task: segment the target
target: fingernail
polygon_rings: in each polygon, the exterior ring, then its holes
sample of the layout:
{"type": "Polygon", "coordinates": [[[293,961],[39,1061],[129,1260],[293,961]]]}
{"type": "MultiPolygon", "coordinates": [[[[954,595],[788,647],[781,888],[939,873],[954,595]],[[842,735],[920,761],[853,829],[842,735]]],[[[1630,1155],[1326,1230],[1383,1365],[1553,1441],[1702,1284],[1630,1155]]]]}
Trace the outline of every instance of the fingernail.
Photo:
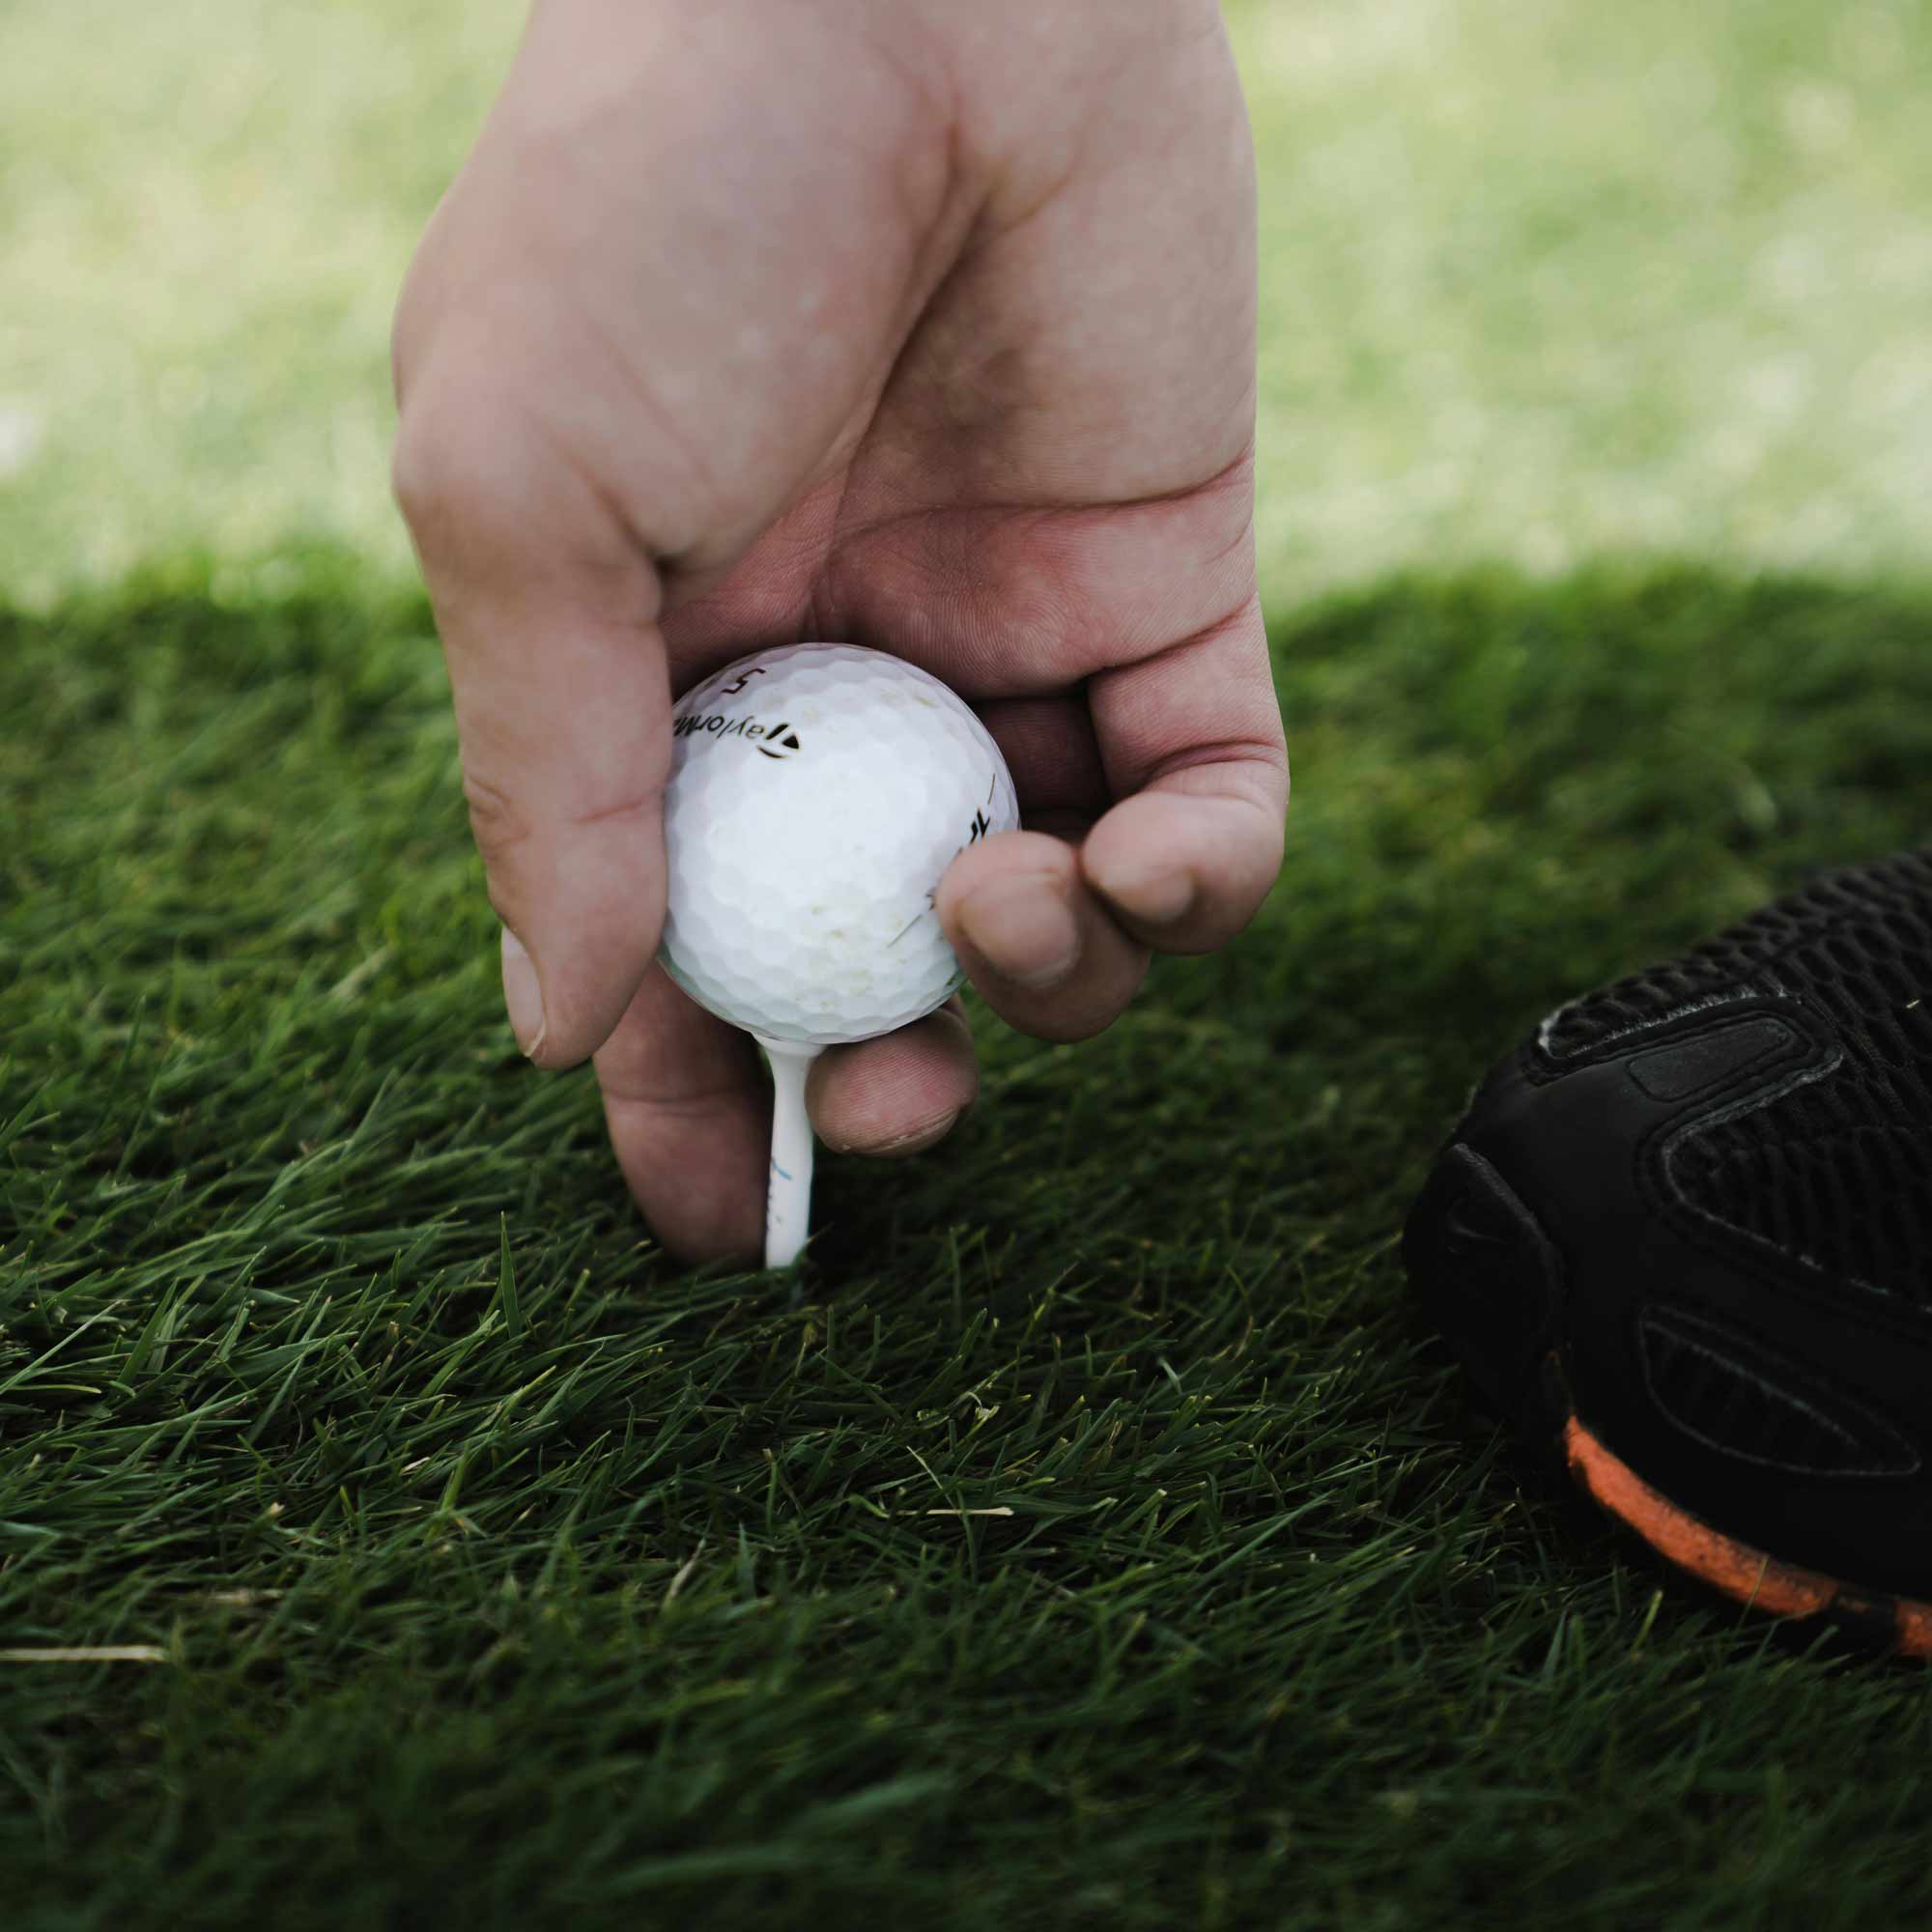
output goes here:
{"type": "Polygon", "coordinates": [[[1192,909],[1196,895],[1193,882],[1185,871],[1169,870],[1135,873],[1098,885],[1108,898],[1132,917],[1152,926],[1163,927],[1178,923],[1192,909]]]}
{"type": "Polygon", "coordinates": [[[532,957],[516,936],[506,925],[501,932],[501,959],[503,991],[509,1021],[522,1052],[531,1058],[541,1047],[547,1029],[541,986],[532,957]]]}
{"type": "Polygon", "coordinates": [[[966,899],[959,912],[960,931],[968,943],[996,972],[1015,984],[1031,990],[1046,990],[1067,980],[1078,961],[1080,949],[1079,929],[1071,909],[1054,889],[1038,883],[987,889],[966,899]]]}

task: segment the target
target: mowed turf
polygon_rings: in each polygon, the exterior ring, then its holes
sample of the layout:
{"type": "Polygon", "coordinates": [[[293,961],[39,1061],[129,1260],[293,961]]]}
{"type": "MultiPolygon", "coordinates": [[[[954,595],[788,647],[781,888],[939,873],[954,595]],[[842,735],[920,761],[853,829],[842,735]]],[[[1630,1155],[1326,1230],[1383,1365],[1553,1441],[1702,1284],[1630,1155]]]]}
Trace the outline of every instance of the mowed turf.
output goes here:
{"type": "Polygon", "coordinates": [[[1690,938],[1818,865],[1888,849],[1932,824],[1932,602],[1790,581],[1740,585],[1697,574],[1397,584],[1274,623],[1300,783],[1284,883],[1252,933],[1222,958],[1162,962],[1128,1019],[1078,1049],[1030,1042],[981,1015],[983,1103],[945,1150],[909,1167],[826,1161],[820,1235],[802,1283],[680,1270],[650,1244],[607,1159],[589,1076],[540,1077],[510,1047],[427,613],[324,557],[282,592],[236,603],[192,567],[0,630],[0,1855],[8,1927],[716,1925],[1860,1925],[1923,1922],[1932,1679],[1791,1640],[1665,1577],[1491,1438],[1407,1309],[1394,1245],[1405,1206],[1470,1080],[1556,998],[1690,938]]]}

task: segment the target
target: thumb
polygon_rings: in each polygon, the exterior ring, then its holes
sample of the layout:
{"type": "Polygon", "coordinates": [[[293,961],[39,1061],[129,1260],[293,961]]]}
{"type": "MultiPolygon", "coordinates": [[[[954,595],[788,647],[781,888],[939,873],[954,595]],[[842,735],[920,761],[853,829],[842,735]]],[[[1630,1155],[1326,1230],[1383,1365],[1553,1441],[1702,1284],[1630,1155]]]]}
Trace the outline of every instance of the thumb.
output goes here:
{"type": "Polygon", "coordinates": [[[668,686],[655,570],[579,477],[462,384],[460,407],[442,408],[434,376],[411,401],[395,462],[395,488],[424,568],[450,673],[470,824],[487,871],[489,897],[503,925],[503,982],[509,1018],[523,1052],[545,1068],[571,1065],[590,1056],[615,1029],[653,960],[664,919],[666,871],[661,809],[670,752],[668,686]]]}

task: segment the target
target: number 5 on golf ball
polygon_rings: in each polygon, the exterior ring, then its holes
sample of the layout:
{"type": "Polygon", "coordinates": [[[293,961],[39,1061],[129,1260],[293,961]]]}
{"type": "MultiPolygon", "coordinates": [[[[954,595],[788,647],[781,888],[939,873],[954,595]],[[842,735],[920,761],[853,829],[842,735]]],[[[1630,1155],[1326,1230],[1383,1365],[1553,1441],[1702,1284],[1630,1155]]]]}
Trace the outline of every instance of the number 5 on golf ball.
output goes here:
{"type": "Polygon", "coordinates": [[[885,653],[844,644],[800,643],[743,657],[696,686],[677,703],[664,817],[668,865],[668,908],[660,956],[669,976],[696,1003],[757,1038],[773,1068],[774,1107],[765,1265],[782,1269],[795,1260],[807,1236],[813,1146],[805,1102],[806,1072],[818,1050],[893,1032],[935,1010],[964,980],[933,906],[935,891],[950,862],[971,842],[1019,826],[1013,782],[996,744],[969,707],[938,678],[885,653]]]}

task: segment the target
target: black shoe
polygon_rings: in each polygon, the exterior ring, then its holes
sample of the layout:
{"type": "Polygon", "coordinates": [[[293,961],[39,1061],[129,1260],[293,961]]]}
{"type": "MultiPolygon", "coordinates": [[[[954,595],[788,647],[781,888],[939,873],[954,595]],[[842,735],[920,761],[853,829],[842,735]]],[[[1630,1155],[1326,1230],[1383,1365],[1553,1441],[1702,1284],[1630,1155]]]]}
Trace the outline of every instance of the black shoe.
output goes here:
{"type": "Polygon", "coordinates": [[[1894,1650],[1932,1656],[1932,849],[1830,876],[1676,960],[1566,1006],[1490,1073],[1442,1154],[1409,1218],[1403,1251],[1412,1282],[1460,1352],[1477,1392],[1524,1435],[1558,1446],[1584,1491],[1675,1564],[1737,1599],[1787,1616],[1828,1615],[1894,1650]]]}

